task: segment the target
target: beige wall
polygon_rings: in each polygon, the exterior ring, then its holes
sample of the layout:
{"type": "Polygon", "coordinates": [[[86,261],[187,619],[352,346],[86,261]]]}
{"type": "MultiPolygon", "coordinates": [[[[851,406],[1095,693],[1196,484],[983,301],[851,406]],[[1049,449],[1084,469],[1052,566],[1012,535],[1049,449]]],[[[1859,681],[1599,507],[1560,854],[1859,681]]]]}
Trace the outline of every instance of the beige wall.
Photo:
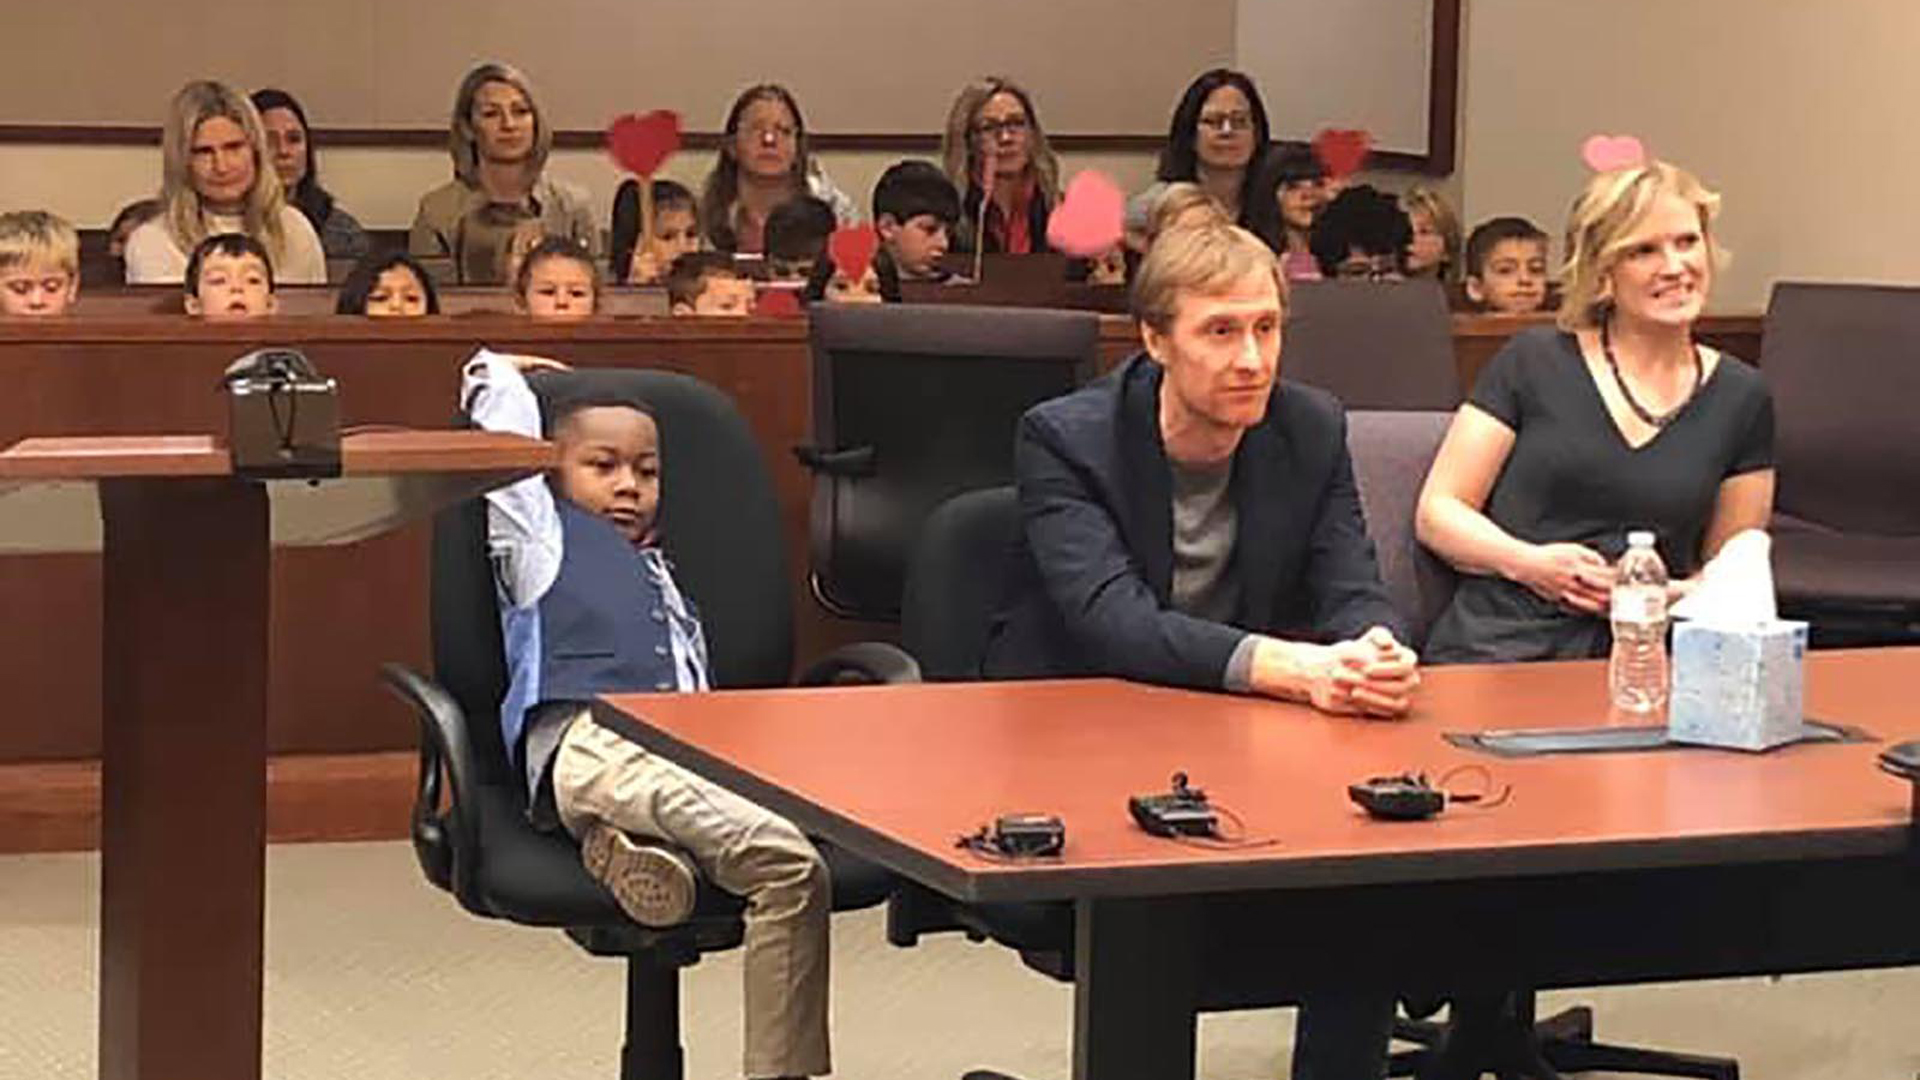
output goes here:
{"type": "Polygon", "coordinates": [[[1637,134],[1656,154],[1694,170],[1724,197],[1720,235],[1735,259],[1717,287],[1715,306],[1722,310],[1760,310],[1774,281],[1786,279],[1920,283],[1920,226],[1911,187],[1920,176],[1919,65],[1920,5],[1913,0],[1609,0],[1471,0],[1464,47],[1463,209],[1469,222],[1504,213],[1525,214],[1557,236],[1572,197],[1586,174],[1578,150],[1586,135],[1601,131],[1637,134]]]}

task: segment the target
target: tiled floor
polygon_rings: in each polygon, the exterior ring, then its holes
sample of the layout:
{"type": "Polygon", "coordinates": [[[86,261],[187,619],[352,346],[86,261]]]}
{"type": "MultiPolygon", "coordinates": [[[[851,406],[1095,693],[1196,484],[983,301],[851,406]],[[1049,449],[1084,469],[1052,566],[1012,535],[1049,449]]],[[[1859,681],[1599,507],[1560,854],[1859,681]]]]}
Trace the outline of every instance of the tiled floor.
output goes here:
{"type": "MultiPolygon", "coordinates": [[[[616,1073],[622,976],[620,965],[580,954],[562,935],[479,922],[422,883],[404,844],[275,846],[269,860],[266,1075],[274,1080],[610,1080],[616,1073]]],[[[1069,991],[1025,970],[1009,952],[945,936],[904,951],[886,945],[880,912],[839,917],[835,925],[835,1023],[838,1078],[955,1078],[968,1067],[990,1066],[1042,1080],[1068,1075],[1069,991]]],[[[1920,1071],[1920,970],[1772,980],[1747,980],[1581,993],[1596,1004],[1604,1036],[1739,1056],[1748,1080],[1912,1080],[1920,1071]]],[[[0,1080],[91,1080],[94,1074],[97,861],[88,855],[0,857],[0,1080]]],[[[738,1075],[738,953],[708,958],[684,982],[689,1080],[724,1080],[738,1075]]],[[[1210,1080],[1283,1077],[1291,1018],[1282,1011],[1208,1017],[1201,1022],[1201,1074],[1210,1080]]]]}

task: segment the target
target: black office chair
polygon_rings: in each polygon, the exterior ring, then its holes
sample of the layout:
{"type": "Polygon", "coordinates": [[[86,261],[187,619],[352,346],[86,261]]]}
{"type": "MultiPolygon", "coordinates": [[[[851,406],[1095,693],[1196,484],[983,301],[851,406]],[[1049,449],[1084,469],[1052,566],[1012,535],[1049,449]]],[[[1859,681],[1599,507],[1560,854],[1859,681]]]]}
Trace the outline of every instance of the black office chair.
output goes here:
{"type": "Polygon", "coordinates": [[[1350,409],[1401,410],[1451,410],[1463,399],[1455,365],[1451,319],[1444,290],[1435,281],[1375,282],[1333,280],[1300,282],[1292,285],[1281,365],[1286,378],[1331,390],[1350,409]]]}
{"type": "MultiPolygon", "coordinates": [[[[621,1057],[621,1080],[678,1080],[683,1074],[679,1029],[679,969],[696,963],[701,953],[734,947],[742,940],[741,901],[702,882],[693,918],[680,926],[656,930],[632,923],[581,864],[577,848],[566,835],[535,830],[526,817],[526,781],[509,763],[497,720],[506,677],[492,574],[485,546],[485,503],[477,498],[445,510],[435,521],[431,583],[432,633],[437,684],[397,664],[384,668],[385,683],[415,710],[422,725],[421,764],[411,835],[424,876],[476,915],[540,927],[560,927],[588,953],[627,960],[626,1035],[621,1057]]],[[[666,477],[659,520],[680,582],[701,608],[716,687],[782,686],[791,671],[793,645],[791,607],[777,504],[762,456],[744,420],[724,394],[694,378],[665,372],[609,370],[535,376],[536,389],[596,387],[649,404],[659,421],[666,477]]],[[[916,665],[893,646],[865,643],[843,649],[808,670],[801,682],[918,681],[916,665]]],[[[823,843],[818,846],[830,869],[835,910],[869,907],[886,899],[895,886],[891,875],[823,843]]]]}
{"type": "Polygon", "coordinates": [[[1816,645],[1878,644],[1920,641],[1920,505],[1908,494],[1920,479],[1920,458],[1911,436],[1913,402],[1920,396],[1920,288],[1784,283],[1773,290],[1766,318],[1761,369],[1774,392],[1778,486],[1772,528],[1778,593],[1784,613],[1812,621],[1816,645]]]}
{"type": "MultiPolygon", "coordinates": [[[[1429,1019],[1443,1003],[1439,995],[1410,995],[1405,1004],[1410,1018],[1396,1021],[1395,1038],[1421,1047],[1393,1054],[1389,1063],[1389,1076],[1478,1077],[1482,1068],[1507,1076],[1553,1077],[1558,1072],[1606,1071],[1737,1080],[1737,1061],[1594,1043],[1592,1008],[1579,1006],[1536,1020],[1537,996],[1531,989],[1515,992],[1512,1012],[1465,1031],[1429,1019]]],[[[1363,509],[1387,592],[1409,626],[1412,645],[1422,645],[1427,631],[1449,601],[1457,580],[1453,570],[1418,543],[1413,526],[1419,492],[1453,416],[1446,412],[1356,411],[1349,414],[1348,442],[1363,509]]]]}
{"type": "Polygon", "coordinates": [[[1029,406],[1071,390],[1093,375],[1097,364],[1098,317],[1090,313],[963,306],[887,305],[816,305],[811,312],[814,443],[795,452],[815,476],[811,513],[811,582],[824,608],[843,617],[898,620],[906,565],[926,518],[942,501],[959,492],[1010,482],[1015,426],[1029,406]]]}

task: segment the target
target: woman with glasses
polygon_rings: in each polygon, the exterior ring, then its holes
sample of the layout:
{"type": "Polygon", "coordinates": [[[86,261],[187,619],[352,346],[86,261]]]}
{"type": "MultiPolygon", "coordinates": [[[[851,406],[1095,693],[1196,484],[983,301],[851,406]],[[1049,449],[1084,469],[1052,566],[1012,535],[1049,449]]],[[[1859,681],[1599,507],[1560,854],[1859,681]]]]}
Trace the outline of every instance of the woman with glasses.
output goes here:
{"type": "Polygon", "coordinates": [[[766,221],[774,209],[798,195],[810,195],[829,204],[839,225],[857,224],[860,215],[853,199],[837,188],[809,152],[805,123],[794,96],[778,84],[762,84],[747,88],[735,99],[727,115],[718,157],[704,184],[700,215],[712,247],[721,252],[758,254],[764,251],[766,221]]]}
{"type": "Polygon", "coordinates": [[[1059,167],[1027,91],[1007,79],[992,76],[968,85],[955,98],[941,146],[946,170],[956,187],[965,192],[960,222],[952,243],[955,251],[1025,254],[1049,251],[1045,230],[1052,207],[1059,201],[1059,167]]]}
{"type": "Polygon", "coordinates": [[[460,282],[486,284],[503,282],[511,254],[541,237],[567,237],[595,251],[599,240],[585,189],[547,177],[544,172],[554,136],[526,75],[504,63],[484,63],[470,70],[460,84],[450,118],[449,146],[455,177],[421,197],[409,237],[409,251],[418,258],[452,258],[460,282]]]}
{"type": "Polygon", "coordinates": [[[1252,192],[1257,183],[1260,164],[1270,140],[1266,109],[1250,77],[1237,71],[1218,67],[1202,74],[1189,85],[1172,115],[1167,142],[1160,156],[1155,183],[1129,201],[1127,219],[1130,233],[1143,235],[1154,208],[1168,184],[1182,182],[1196,183],[1226,211],[1229,218],[1257,233],[1261,221],[1252,192]]]}

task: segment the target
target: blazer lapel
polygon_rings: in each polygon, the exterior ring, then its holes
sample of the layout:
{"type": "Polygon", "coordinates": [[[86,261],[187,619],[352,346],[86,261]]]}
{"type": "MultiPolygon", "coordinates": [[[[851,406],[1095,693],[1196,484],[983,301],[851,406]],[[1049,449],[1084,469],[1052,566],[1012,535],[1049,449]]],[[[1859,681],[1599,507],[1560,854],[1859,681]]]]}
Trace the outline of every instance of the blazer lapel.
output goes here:
{"type": "Polygon", "coordinates": [[[1295,466],[1288,439],[1275,423],[1278,396],[1285,391],[1276,383],[1265,420],[1246,432],[1236,453],[1230,488],[1239,521],[1233,562],[1241,585],[1241,625],[1249,630],[1271,631],[1276,611],[1283,534],[1290,514],[1297,515],[1307,509],[1297,506],[1295,466]]]}
{"type": "Polygon", "coordinates": [[[1159,366],[1143,354],[1133,362],[1136,366],[1128,372],[1123,384],[1120,420],[1123,474],[1120,495],[1128,509],[1126,528],[1129,534],[1129,546],[1141,563],[1142,573],[1162,604],[1169,602],[1171,594],[1172,548],[1171,476],[1161,439],[1158,417],[1159,366]]]}

